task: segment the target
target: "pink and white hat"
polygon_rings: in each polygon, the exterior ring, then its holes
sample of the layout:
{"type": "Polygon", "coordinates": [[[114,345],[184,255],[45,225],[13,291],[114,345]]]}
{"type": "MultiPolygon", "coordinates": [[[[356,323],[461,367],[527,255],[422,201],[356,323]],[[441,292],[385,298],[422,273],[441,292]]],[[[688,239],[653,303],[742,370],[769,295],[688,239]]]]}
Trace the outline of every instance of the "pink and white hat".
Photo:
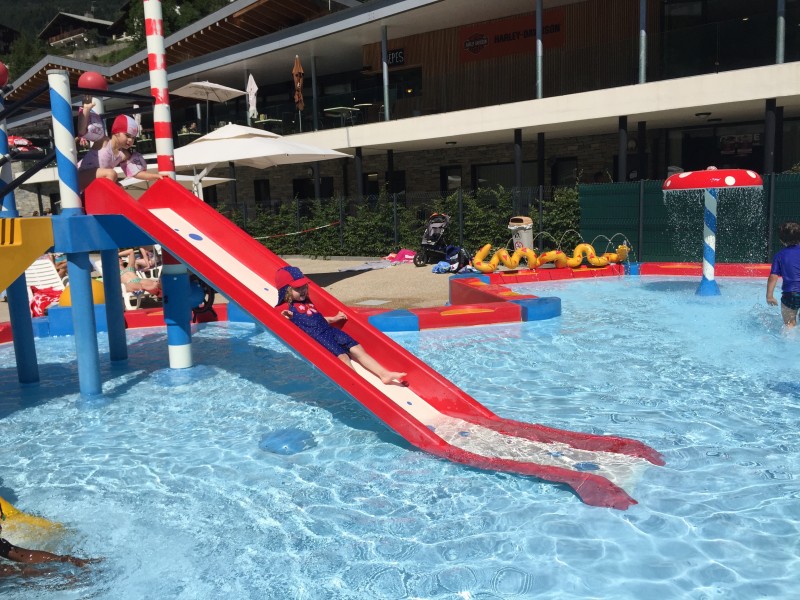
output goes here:
{"type": "Polygon", "coordinates": [[[112,135],[119,133],[126,133],[134,137],[138,136],[140,132],[138,124],[133,117],[126,115],[120,115],[115,118],[111,130],[112,135]]]}

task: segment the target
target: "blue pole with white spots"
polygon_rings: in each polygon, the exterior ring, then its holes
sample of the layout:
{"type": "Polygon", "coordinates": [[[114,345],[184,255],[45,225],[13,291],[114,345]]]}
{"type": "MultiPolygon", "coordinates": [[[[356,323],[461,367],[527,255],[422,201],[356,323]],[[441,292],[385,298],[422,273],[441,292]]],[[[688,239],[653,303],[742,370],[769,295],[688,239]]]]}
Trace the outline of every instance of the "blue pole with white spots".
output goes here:
{"type": "Polygon", "coordinates": [[[718,189],[714,188],[704,189],[704,230],[702,276],[696,295],[705,296],[715,296],[721,293],[715,279],[715,255],[717,224],[717,209],[718,189]]]}
{"type": "MultiPolygon", "coordinates": [[[[91,279],[92,267],[89,252],[68,252],[67,257],[71,296],[80,392],[85,396],[99,395],[102,391],[100,375],[99,356],[91,279]]],[[[65,219],[86,217],[80,197],[77,164],[77,152],[74,136],[71,94],[68,73],[63,70],[48,70],[48,77],[61,204],[61,214],[52,218],[65,219]]]]}

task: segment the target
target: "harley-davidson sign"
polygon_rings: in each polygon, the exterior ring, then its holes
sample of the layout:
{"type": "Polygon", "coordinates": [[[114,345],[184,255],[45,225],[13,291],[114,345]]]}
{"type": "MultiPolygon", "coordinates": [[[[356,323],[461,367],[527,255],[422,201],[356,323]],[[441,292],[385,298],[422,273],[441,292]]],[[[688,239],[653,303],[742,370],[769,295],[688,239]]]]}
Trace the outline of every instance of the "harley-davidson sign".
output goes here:
{"type": "MultiPolygon", "coordinates": [[[[527,14],[489,22],[468,25],[459,28],[459,52],[461,63],[515,54],[535,51],[536,27],[534,14],[527,14]]],[[[551,48],[563,46],[565,41],[564,20],[565,13],[562,7],[542,12],[542,39],[544,48],[551,48]]]]}

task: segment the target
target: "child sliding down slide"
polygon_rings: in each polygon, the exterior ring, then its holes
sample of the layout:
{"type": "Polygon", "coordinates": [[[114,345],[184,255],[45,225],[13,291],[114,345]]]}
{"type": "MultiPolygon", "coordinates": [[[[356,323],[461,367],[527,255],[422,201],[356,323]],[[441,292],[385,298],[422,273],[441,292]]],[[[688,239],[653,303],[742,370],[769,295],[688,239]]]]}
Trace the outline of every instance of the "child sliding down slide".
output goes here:
{"type": "Polygon", "coordinates": [[[308,296],[308,280],[299,268],[289,266],[279,269],[276,273],[275,282],[279,292],[279,297],[284,301],[277,308],[285,318],[289,319],[302,330],[350,367],[352,358],[375,375],[385,384],[408,385],[403,381],[408,373],[390,371],[377,362],[373,357],[369,355],[359,343],[346,333],[332,324],[344,322],[348,318],[341,311],[333,317],[324,317],[316,308],[308,296]]]}

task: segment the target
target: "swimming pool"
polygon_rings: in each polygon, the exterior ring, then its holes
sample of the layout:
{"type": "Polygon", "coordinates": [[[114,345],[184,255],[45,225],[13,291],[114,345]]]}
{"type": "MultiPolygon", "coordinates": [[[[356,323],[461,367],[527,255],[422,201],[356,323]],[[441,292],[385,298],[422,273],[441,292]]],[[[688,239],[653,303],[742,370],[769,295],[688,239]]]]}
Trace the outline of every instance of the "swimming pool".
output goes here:
{"type": "Polygon", "coordinates": [[[162,331],[131,331],[128,365],[105,368],[105,397],[88,401],[64,390],[78,389],[72,338],[54,338],[38,343],[43,383],[36,387],[18,387],[11,345],[0,346],[0,493],[23,509],[63,521],[71,530],[48,548],[106,560],[72,582],[63,574],[24,582],[0,579],[4,598],[39,598],[44,590],[58,598],[197,598],[344,599],[387,598],[790,598],[800,586],[800,488],[795,475],[800,466],[798,338],[782,333],[778,310],[765,305],[763,279],[720,280],[721,297],[696,298],[697,280],[642,277],[515,285],[516,291],[561,296],[563,315],[556,320],[499,326],[392,335],[500,416],[580,431],[621,435],[644,441],[664,454],[666,466],[648,468],[632,494],[640,503],[624,512],[585,506],[567,488],[515,475],[477,471],[416,452],[272,337],[248,324],[213,324],[195,334],[195,369],[169,371],[162,331]],[[305,449],[295,454],[277,454],[260,448],[266,435],[284,430],[300,433],[305,449]]]}

